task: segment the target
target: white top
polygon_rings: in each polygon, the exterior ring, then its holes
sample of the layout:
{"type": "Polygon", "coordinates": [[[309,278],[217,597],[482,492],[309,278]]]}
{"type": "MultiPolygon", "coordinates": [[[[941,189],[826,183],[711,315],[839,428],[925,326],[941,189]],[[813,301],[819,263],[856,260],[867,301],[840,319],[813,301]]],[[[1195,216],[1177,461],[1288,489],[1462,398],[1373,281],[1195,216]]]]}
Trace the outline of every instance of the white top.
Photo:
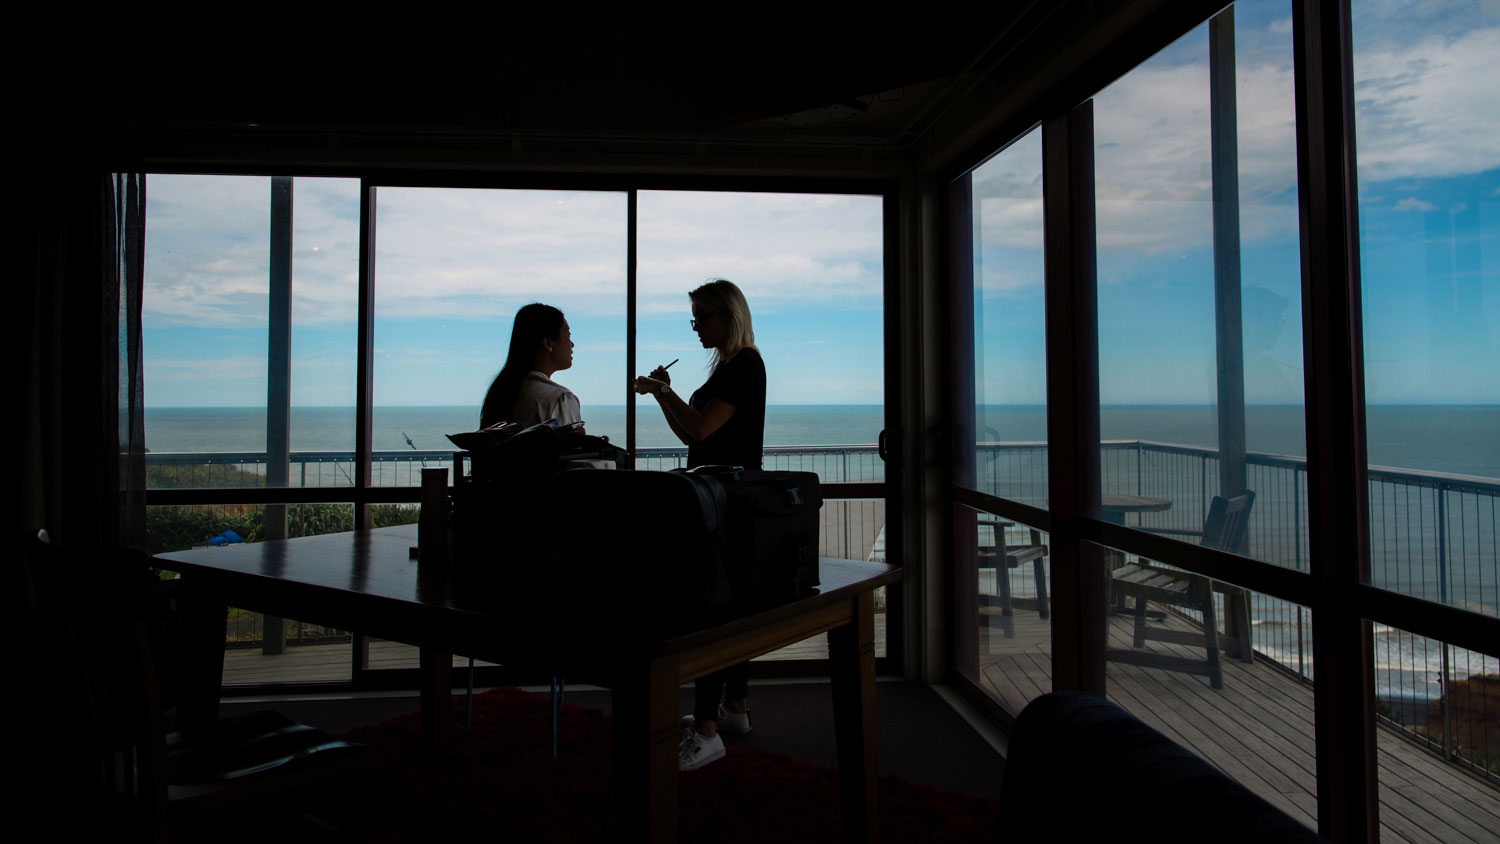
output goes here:
{"type": "Polygon", "coordinates": [[[575,394],[538,371],[532,371],[523,380],[511,420],[525,427],[556,418],[560,426],[582,421],[580,401],[575,394]]]}

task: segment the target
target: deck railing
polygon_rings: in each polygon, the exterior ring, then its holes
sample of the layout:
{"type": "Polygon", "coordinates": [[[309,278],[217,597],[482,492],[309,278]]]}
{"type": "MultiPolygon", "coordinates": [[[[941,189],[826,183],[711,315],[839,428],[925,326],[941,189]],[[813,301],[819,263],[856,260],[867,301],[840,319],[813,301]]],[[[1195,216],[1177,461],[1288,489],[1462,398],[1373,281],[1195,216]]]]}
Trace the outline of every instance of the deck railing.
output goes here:
{"type": "MultiPolygon", "coordinates": [[[[1500,480],[1372,466],[1368,473],[1373,586],[1491,616],[1500,616],[1500,480]]],[[[1464,681],[1500,672],[1500,659],[1392,628],[1375,627],[1376,690],[1385,718],[1435,746],[1448,758],[1481,767],[1492,777],[1500,775],[1500,736],[1474,736],[1475,727],[1454,729],[1454,709],[1445,693],[1464,681]]],[[[1217,450],[1140,440],[1102,443],[1102,491],[1163,498],[1173,502],[1168,511],[1127,514],[1126,524],[1144,528],[1199,529],[1220,483],[1217,450]]],[[[1259,560],[1299,571],[1308,571],[1307,470],[1305,458],[1253,453],[1246,455],[1246,486],[1258,493],[1248,527],[1249,554],[1259,560]]],[[[1252,593],[1252,644],[1258,655],[1310,683],[1313,673],[1310,610],[1267,595],[1252,593]]],[[[1046,507],[1046,447],[1044,443],[989,443],[980,445],[976,455],[981,491],[1046,507]]],[[[1012,593],[1030,597],[1030,578],[1013,572],[1012,593]]],[[[1478,701],[1484,694],[1468,683],[1467,695],[1478,701]]]]}
{"type": "MultiPolygon", "coordinates": [[[[1500,615],[1500,563],[1497,559],[1497,527],[1500,523],[1500,480],[1375,467],[1369,473],[1373,584],[1379,587],[1491,616],[1500,615]]],[[[1219,484],[1219,454],[1212,449],[1140,440],[1102,443],[1103,492],[1159,497],[1173,502],[1165,512],[1128,514],[1128,526],[1198,530],[1219,484]]],[[[1429,732],[1431,717],[1443,718],[1443,752],[1456,755],[1447,705],[1437,704],[1442,713],[1428,714],[1458,679],[1500,672],[1494,655],[1477,654],[1391,628],[1376,629],[1376,688],[1390,718],[1415,731],[1429,732]]],[[[1248,527],[1250,555],[1257,559],[1300,571],[1308,570],[1307,469],[1304,458],[1254,453],[1247,455],[1247,486],[1258,494],[1248,527]]],[[[1047,502],[1047,451],[1045,443],[980,443],[976,453],[978,484],[983,492],[1045,508],[1047,502]]],[[[1310,611],[1266,595],[1252,594],[1253,646],[1259,655],[1309,682],[1313,676],[1310,611]]],[[[156,482],[178,487],[263,486],[266,457],[263,453],[172,454],[147,454],[156,482]]],[[[768,446],[765,467],[813,471],[827,483],[883,481],[885,468],[874,445],[768,446]]],[[[839,556],[864,555],[884,523],[883,502],[832,502],[824,509],[824,553],[839,556]]],[[[352,487],[353,455],[347,452],[300,452],[290,455],[292,486],[323,488],[352,487]]],[[[371,469],[376,486],[417,486],[422,466],[452,467],[452,450],[377,452],[371,469]]],[[[685,448],[642,448],[637,451],[637,467],[666,470],[686,464],[685,448]]],[[[1013,587],[1017,595],[1029,594],[1030,578],[1016,577],[1013,587]]]]}

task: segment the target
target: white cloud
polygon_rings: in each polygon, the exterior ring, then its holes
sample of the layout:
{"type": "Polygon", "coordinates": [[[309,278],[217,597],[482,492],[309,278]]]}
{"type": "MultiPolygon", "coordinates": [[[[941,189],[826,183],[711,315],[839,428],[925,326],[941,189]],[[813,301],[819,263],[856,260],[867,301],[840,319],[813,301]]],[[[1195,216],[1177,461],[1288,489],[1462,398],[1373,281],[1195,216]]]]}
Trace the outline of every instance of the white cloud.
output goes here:
{"type": "MultiPolygon", "coordinates": [[[[1494,140],[1493,114],[1500,113],[1500,86],[1475,84],[1489,75],[1500,39],[1495,16],[1471,3],[1405,4],[1365,10],[1365,40],[1355,40],[1361,182],[1402,178],[1416,180],[1500,168],[1500,147],[1494,140]],[[1412,37],[1413,31],[1442,34],[1412,37]]],[[[1164,53],[1126,75],[1095,97],[1096,179],[1099,248],[1155,254],[1211,245],[1210,207],[1212,184],[1206,38],[1196,31],[1164,53]]],[[[1247,243],[1297,238],[1295,112],[1289,18],[1269,23],[1266,36],[1240,55],[1236,83],[1242,239],[1247,243]]],[[[1041,249],[1040,214],[1026,200],[1040,196],[1039,154],[1014,155],[1014,146],[975,171],[974,191],[979,198],[983,245],[1041,249]]]]}
{"type": "Polygon", "coordinates": [[[1033,198],[1023,198],[985,196],[980,198],[978,212],[981,242],[984,247],[1006,246],[1035,250],[1043,249],[1044,227],[1043,202],[1040,196],[1033,198]]]}
{"type": "Polygon", "coordinates": [[[225,381],[243,379],[265,381],[267,362],[265,356],[237,355],[218,358],[150,358],[144,361],[144,376],[147,383],[198,381],[225,381]]]}
{"type": "MultiPolygon", "coordinates": [[[[152,175],[148,177],[144,319],[148,325],[264,325],[268,319],[270,179],[265,177],[152,175]]],[[[357,293],[358,183],[352,180],[298,179],[294,184],[293,325],[309,325],[353,319],[357,293]]]]}
{"type": "MultiPolygon", "coordinates": [[[[384,188],[377,194],[376,319],[508,319],[521,304],[547,300],[571,314],[622,316],[625,308],[626,206],[624,193],[384,188]]],[[[875,197],[659,192],[642,192],[638,307],[642,313],[686,312],[686,292],[710,277],[725,276],[739,283],[759,313],[780,303],[838,303],[846,308],[868,298],[878,302],[883,291],[881,201],[875,197]]],[[[147,324],[241,325],[266,323],[270,180],[266,178],[151,176],[149,185],[146,313],[147,324]]],[[[357,304],[358,185],[350,180],[297,179],[294,207],[293,321],[298,326],[352,322],[357,304]]]]}
{"type": "Polygon", "coordinates": [[[640,203],[639,293],[644,308],[666,303],[673,311],[685,308],[685,293],[712,277],[727,277],[743,289],[755,313],[766,312],[778,302],[848,302],[863,297],[879,298],[883,289],[881,199],[873,197],[657,192],[642,192],[640,203]]]}
{"type": "MultiPolygon", "coordinates": [[[[1095,98],[1097,228],[1100,250],[1137,250],[1149,255],[1211,245],[1212,159],[1206,38],[1196,62],[1172,64],[1155,61],[1137,68],[1095,98]]],[[[1284,52],[1265,48],[1241,57],[1236,80],[1238,165],[1242,239],[1247,243],[1297,237],[1295,131],[1290,44],[1284,52]]]]}
{"type": "Polygon", "coordinates": [[[1429,202],[1412,197],[1408,197],[1402,199],[1395,204],[1394,209],[1400,211],[1413,211],[1430,212],[1435,210],[1436,206],[1429,202]]]}
{"type": "Polygon", "coordinates": [[[1500,168],[1500,144],[1496,144],[1495,115],[1500,112],[1500,86],[1480,82],[1494,72],[1500,28],[1492,24],[1455,35],[1429,35],[1413,43],[1377,42],[1362,50],[1356,38],[1355,61],[1356,137],[1361,181],[1452,176],[1500,168]]]}

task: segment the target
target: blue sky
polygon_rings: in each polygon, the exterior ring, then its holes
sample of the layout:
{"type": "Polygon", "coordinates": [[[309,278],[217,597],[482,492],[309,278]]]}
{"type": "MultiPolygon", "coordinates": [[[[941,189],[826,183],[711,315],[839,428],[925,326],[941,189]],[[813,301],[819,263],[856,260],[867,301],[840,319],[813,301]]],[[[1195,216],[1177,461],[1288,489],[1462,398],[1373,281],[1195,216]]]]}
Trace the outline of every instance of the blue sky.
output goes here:
{"type": "MultiPolygon", "coordinates": [[[[624,193],[382,188],[377,203],[375,399],[376,405],[459,405],[477,403],[503,361],[514,311],[532,300],[554,304],[566,312],[576,345],[574,368],[556,376],[587,404],[620,405],[626,402],[625,267],[626,198],[624,193]]],[[[751,303],[756,339],[772,373],[767,399],[776,404],[879,404],[883,401],[881,203],[879,197],[640,192],[638,306],[639,373],[679,357],[672,371],[682,387],[701,383],[708,358],[689,326],[689,290],[713,276],[729,277],[742,287],[751,303]]],[[[148,185],[147,406],[254,405],[265,403],[266,251],[269,181],[262,178],[155,176],[148,185]]],[[[348,180],[297,179],[294,206],[293,404],[353,404],[357,261],[357,184],[348,180]]]]}
{"type": "MultiPolygon", "coordinates": [[[[1500,139],[1497,87],[1483,82],[1500,56],[1500,4],[1494,3],[1355,3],[1356,101],[1368,401],[1375,403],[1500,403],[1500,139]]],[[[1207,29],[1204,25],[1122,78],[1094,98],[1102,401],[1106,403],[1213,403],[1216,390],[1212,249],[1207,29]]],[[[1253,403],[1299,403],[1302,399],[1302,351],[1290,3],[1244,2],[1235,5],[1246,399],[1253,403]]],[[[1035,131],[975,171],[982,402],[1044,404],[1040,137],[1035,131]]]]}
{"type": "MultiPolygon", "coordinates": [[[[1500,1],[1355,3],[1356,103],[1368,400],[1374,403],[1500,403],[1500,87],[1484,83],[1500,53],[1500,1]]],[[[588,404],[624,404],[625,195],[621,193],[389,189],[380,192],[377,241],[376,404],[474,405],[501,363],[513,311],[530,300],[554,303],[567,312],[577,344],[575,368],[558,376],[588,404]]],[[[642,192],[640,202],[640,370],[681,357],[673,372],[683,387],[701,382],[707,358],[689,329],[686,291],[712,276],[728,276],[745,288],[771,376],[769,401],[786,404],[882,402],[881,200],[871,197],[642,192]]],[[[1215,393],[1206,27],[1201,27],[1095,96],[1102,398],[1107,403],[1212,403],[1215,393]]],[[[265,394],[267,178],[152,176],[147,187],[146,397],[148,406],[260,405],[265,394]]],[[[1303,390],[1290,3],[1245,1],[1236,6],[1246,400],[1252,403],[1298,403],[1303,390]]],[[[982,401],[991,403],[1044,404],[1040,144],[1033,132],[975,172],[982,401]]],[[[357,182],[298,178],[295,192],[293,402],[300,405],[352,405],[358,229],[357,182]]]]}

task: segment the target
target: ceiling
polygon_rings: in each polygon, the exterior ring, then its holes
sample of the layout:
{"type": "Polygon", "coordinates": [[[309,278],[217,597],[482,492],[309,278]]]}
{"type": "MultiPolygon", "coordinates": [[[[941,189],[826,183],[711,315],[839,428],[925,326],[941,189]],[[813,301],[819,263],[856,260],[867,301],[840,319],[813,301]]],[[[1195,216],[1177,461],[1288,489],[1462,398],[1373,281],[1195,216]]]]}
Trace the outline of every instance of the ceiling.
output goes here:
{"type": "Polygon", "coordinates": [[[361,7],[264,4],[230,10],[112,8],[82,17],[69,6],[18,13],[15,28],[34,49],[0,56],[15,84],[3,120],[10,130],[75,139],[96,135],[101,143],[159,150],[262,149],[301,160],[317,145],[348,151],[363,144],[391,149],[495,148],[497,141],[519,144],[672,142],[828,145],[885,149],[883,155],[904,156],[940,120],[959,127],[1028,97],[1096,60],[1100,48],[1131,41],[1132,26],[1170,30],[1154,18],[1203,16],[1210,3],[1163,0],[1023,0],[966,7],[961,14],[941,6],[815,14],[794,6],[737,11],[720,7],[613,11],[491,3],[476,9],[442,5],[372,4],[361,7]]]}
{"type": "Polygon", "coordinates": [[[968,13],[962,26],[947,14],[875,13],[820,18],[803,13],[774,14],[761,7],[743,14],[697,8],[678,12],[516,11],[513,4],[492,4],[479,11],[427,6],[418,11],[393,6],[364,11],[306,5],[234,19],[223,13],[138,11],[78,24],[41,11],[26,29],[56,48],[43,51],[46,63],[15,63],[34,84],[21,87],[11,118],[209,127],[253,124],[357,131],[420,127],[433,131],[714,134],[728,132],[807,134],[892,133],[921,113],[1029,3],[1016,3],[968,13]]]}

